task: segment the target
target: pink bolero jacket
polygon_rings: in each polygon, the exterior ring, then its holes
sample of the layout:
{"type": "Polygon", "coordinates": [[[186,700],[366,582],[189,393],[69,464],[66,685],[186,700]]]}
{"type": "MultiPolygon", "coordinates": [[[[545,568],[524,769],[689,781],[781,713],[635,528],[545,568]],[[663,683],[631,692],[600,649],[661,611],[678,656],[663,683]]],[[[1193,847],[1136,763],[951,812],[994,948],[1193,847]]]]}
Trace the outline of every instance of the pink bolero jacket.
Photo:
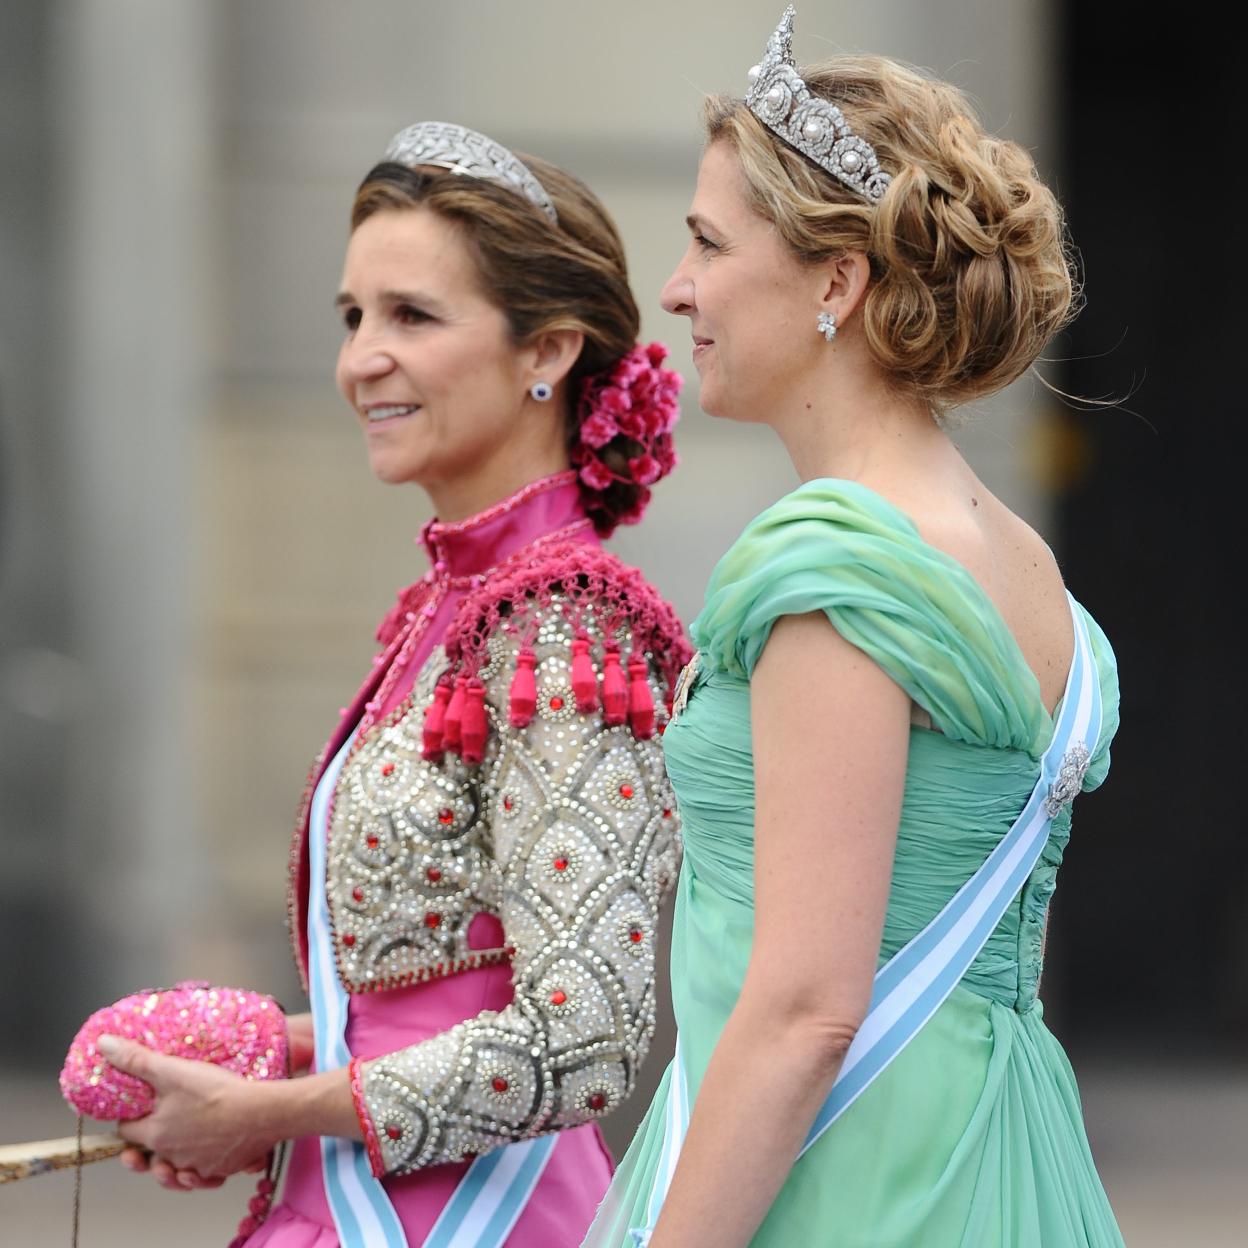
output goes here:
{"type": "Polygon", "coordinates": [[[464,1159],[514,1140],[576,1126],[612,1111],[631,1091],[654,1026],[654,944],[658,907],[674,881],[679,862],[679,824],[658,741],[670,712],[670,691],[689,650],[677,618],[639,574],[601,549],[580,507],[574,473],[541,480],[463,525],[430,524],[422,535],[433,565],[426,578],[405,590],[378,632],[383,650],[312,770],[292,843],[288,917],[296,960],[307,982],[307,890],[327,888],[337,975],[349,994],[381,993],[487,966],[511,963],[514,1000],[393,1053],[352,1062],[353,1089],[373,1168],[378,1177],[464,1159]],[[359,730],[335,789],[328,830],[327,880],[308,879],[308,801],[326,763],[359,730]]]}

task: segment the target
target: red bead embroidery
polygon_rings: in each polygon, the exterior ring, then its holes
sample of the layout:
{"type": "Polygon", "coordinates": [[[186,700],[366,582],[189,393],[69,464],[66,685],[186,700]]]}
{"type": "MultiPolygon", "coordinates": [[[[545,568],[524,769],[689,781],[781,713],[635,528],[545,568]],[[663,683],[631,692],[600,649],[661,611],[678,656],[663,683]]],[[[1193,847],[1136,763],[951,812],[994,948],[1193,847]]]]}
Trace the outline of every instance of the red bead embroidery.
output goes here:
{"type": "Polygon", "coordinates": [[[621,784],[618,791],[621,797],[627,800],[631,800],[634,795],[634,790],[632,786],[627,784],[621,784]]]}
{"type": "Polygon", "coordinates": [[[550,1000],[551,1004],[558,1006],[565,1004],[567,997],[565,992],[559,988],[550,994],[550,1000]]]}
{"type": "Polygon", "coordinates": [[[367,835],[366,842],[367,846],[371,849],[376,849],[379,844],[379,838],[374,834],[367,835]]]}
{"type": "Polygon", "coordinates": [[[380,769],[381,775],[384,777],[388,777],[394,773],[395,769],[395,764],[391,762],[386,762],[380,769]]]}
{"type": "Polygon", "coordinates": [[[425,926],[431,929],[437,928],[441,922],[442,916],[436,912],[427,912],[424,917],[425,926]]]}
{"type": "Polygon", "coordinates": [[[500,1076],[495,1076],[492,1081],[492,1086],[494,1091],[500,1094],[504,1093],[509,1089],[509,1084],[507,1080],[500,1076]]]}
{"type": "Polygon", "coordinates": [[[629,932],[629,939],[633,944],[640,943],[643,938],[643,932],[637,928],[632,928],[629,932]]]}
{"type": "Polygon", "coordinates": [[[439,822],[444,825],[448,825],[452,823],[454,819],[454,815],[452,810],[448,808],[443,808],[438,815],[439,822]]]}
{"type": "Polygon", "coordinates": [[[364,890],[358,886],[352,889],[352,898],[358,903],[363,901],[364,897],[364,890]]]}
{"type": "Polygon", "coordinates": [[[513,808],[514,804],[513,799],[510,794],[504,795],[503,802],[504,810],[510,812],[513,808]]]}
{"type": "Polygon", "coordinates": [[[672,810],[669,808],[664,808],[662,812],[662,817],[665,819],[670,819],[672,816],[672,810]]]}
{"type": "Polygon", "coordinates": [[[600,1092],[594,1092],[589,1097],[587,1102],[590,1109],[596,1111],[603,1109],[606,1104],[606,1098],[604,1094],[600,1092]]]}
{"type": "Polygon", "coordinates": [[[387,1136],[392,1140],[397,1141],[403,1136],[402,1128],[395,1124],[391,1123],[386,1125],[385,1130],[387,1136]]]}
{"type": "Polygon", "coordinates": [[[550,710],[557,711],[562,710],[565,704],[564,699],[560,696],[556,695],[551,697],[549,701],[550,710]]]}
{"type": "Polygon", "coordinates": [[[349,948],[354,946],[356,939],[355,935],[348,933],[342,936],[342,941],[343,945],[349,948]]]}
{"type": "Polygon", "coordinates": [[[569,864],[568,858],[562,856],[554,858],[553,865],[556,870],[561,872],[566,870],[569,864]]]}
{"type": "Polygon", "coordinates": [[[442,871],[436,867],[430,867],[426,869],[426,877],[430,882],[437,883],[442,877],[442,871]]]}

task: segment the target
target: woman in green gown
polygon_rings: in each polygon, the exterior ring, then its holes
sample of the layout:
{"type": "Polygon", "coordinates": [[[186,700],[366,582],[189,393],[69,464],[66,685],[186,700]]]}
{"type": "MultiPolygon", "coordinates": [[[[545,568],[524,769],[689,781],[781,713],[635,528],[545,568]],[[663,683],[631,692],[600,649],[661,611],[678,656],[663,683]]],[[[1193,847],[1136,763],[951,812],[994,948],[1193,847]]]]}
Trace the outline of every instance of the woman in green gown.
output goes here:
{"type": "Polygon", "coordinates": [[[1106,1248],[1123,1242],[1091,1159],[1072,1072],[1037,999],[1047,908],[1071,830],[1068,799],[1057,803],[1039,858],[969,968],[915,1036],[815,1143],[798,1155],[868,1010],[875,971],[932,922],[1015,824],[1034,790],[1062,703],[1077,630],[1087,640],[1104,715],[1063,799],[1104,780],[1119,706],[1113,654],[1100,628],[1068,595],[1048,546],[979,482],[944,431],[949,409],[1000,389],[1028,369],[1072,310],[1062,211],[1020,146],[986,135],[959,91],[880,58],[841,58],[798,74],[790,58],[791,10],[772,39],[745,101],[716,98],[707,103],[708,140],[689,217],[691,245],[662,294],[666,309],[690,319],[706,412],[771,425],[786,446],[802,484],[753,521],[716,567],[692,635],[700,653],[683,681],[663,746],[682,812],[685,851],[674,928],[672,986],[680,1050],[632,1144],[585,1244],[791,1248],[1106,1248]],[[668,1119],[693,1106],[677,1155],[668,1119]]]}

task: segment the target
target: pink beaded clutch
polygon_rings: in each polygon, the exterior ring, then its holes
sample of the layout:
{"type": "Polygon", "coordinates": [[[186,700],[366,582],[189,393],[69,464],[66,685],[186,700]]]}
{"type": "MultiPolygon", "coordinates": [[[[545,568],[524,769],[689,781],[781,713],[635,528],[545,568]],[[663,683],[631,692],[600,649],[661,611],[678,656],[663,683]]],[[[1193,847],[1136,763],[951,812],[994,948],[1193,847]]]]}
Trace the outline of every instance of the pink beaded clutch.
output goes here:
{"type": "Polygon", "coordinates": [[[154,1095],[151,1085],[110,1065],[95,1045],[101,1034],[130,1039],[167,1055],[210,1062],[250,1079],[266,1080],[286,1077],[289,1069],[285,1017],[279,1005],[270,997],[247,991],[209,986],[206,982],[184,981],[169,989],[136,993],[92,1014],[74,1037],[59,1078],[63,1097],[80,1113],[98,1120],[129,1120],[145,1116],[153,1109],[154,1095]]]}

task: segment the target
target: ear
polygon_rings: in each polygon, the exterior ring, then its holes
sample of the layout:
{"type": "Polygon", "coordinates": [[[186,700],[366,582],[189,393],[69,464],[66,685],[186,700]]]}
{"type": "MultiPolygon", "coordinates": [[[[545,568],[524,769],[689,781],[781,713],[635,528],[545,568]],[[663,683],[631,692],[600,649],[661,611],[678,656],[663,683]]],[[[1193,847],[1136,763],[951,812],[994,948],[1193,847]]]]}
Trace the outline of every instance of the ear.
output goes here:
{"type": "Polygon", "coordinates": [[[583,331],[575,329],[552,329],[537,335],[525,350],[526,385],[538,381],[544,381],[557,388],[579,358],[584,342],[583,331]]]}
{"type": "Polygon", "coordinates": [[[843,325],[848,321],[863,299],[870,281],[870,264],[864,253],[850,252],[826,261],[823,266],[823,287],[819,311],[835,315],[838,324],[843,325]]]}

